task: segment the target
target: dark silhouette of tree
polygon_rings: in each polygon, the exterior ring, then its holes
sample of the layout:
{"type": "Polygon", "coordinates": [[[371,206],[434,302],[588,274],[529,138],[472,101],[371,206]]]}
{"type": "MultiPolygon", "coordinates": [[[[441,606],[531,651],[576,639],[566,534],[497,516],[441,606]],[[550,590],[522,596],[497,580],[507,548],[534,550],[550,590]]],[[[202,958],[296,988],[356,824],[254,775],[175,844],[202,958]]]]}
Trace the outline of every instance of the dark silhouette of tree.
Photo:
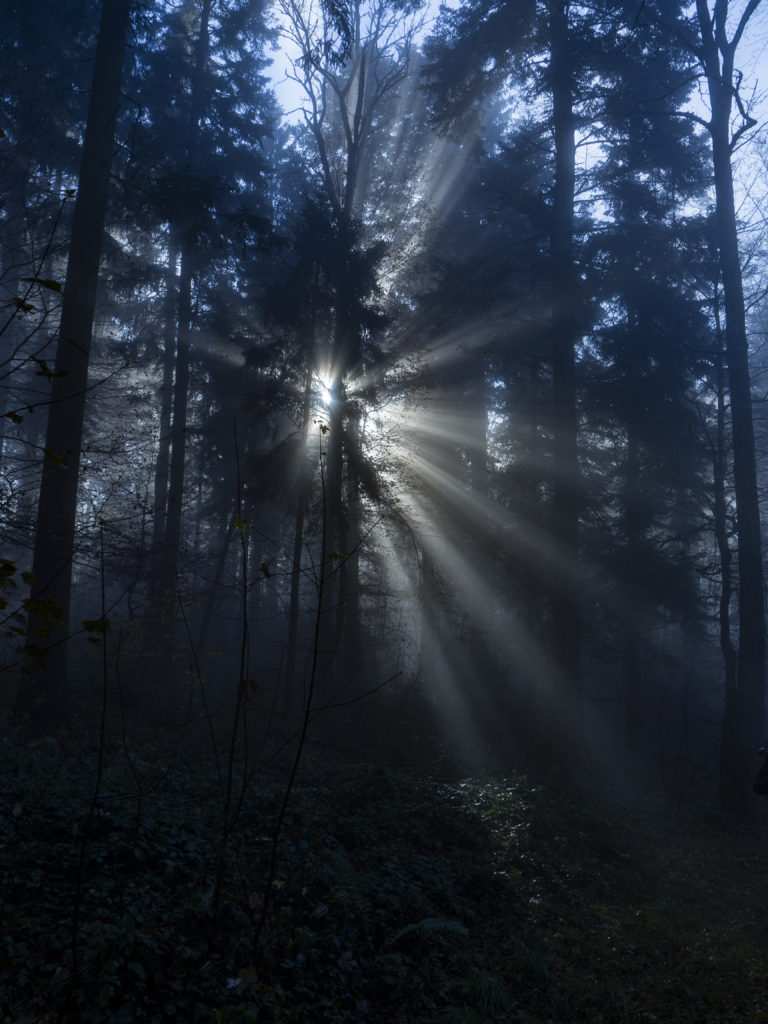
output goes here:
{"type": "Polygon", "coordinates": [[[377,175],[376,160],[387,148],[389,133],[396,129],[397,98],[411,73],[412,44],[418,21],[418,5],[391,5],[380,0],[365,4],[356,0],[345,8],[341,26],[330,9],[319,15],[307,4],[286,2],[283,6],[289,36],[300,51],[291,75],[303,91],[305,132],[301,142],[309,155],[320,208],[326,211],[329,244],[322,258],[324,275],[333,292],[333,320],[330,337],[316,347],[317,370],[329,383],[326,496],[329,521],[329,551],[340,561],[331,581],[337,589],[328,598],[336,613],[325,618],[328,626],[323,645],[329,656],[336,650],[343,652],[346,676],[356,674],[361,654],[360,624],[357,609],[361,523],[360,406],[349,390],[364,374],[367,347],[384,320],[376,304],[378,265],[384,253],[374,210],[371,214],[371,186],[377,175]]]}
{"type": "MultiPolygon", "coordinates": [[[[504,98],[514,130],[509,133],[510,164],[519,150],[521,165],[533,146],[544,174],[545,217],[531,218],[530,230],[546,240],[535,257],[537,284],[530,304],[538,330],[537,372],[528,385],[544,385],[532,410],[540,429],[530,432],[540,445],[534,465],[547,499],[543,510],[552,558],[540,557],[537,572],[546,599],[540,611],[555,658],[556,695],[552,705],[579,747],[582,684],[580,618],[594,596],[586,592],[590,575],[581,564],[584,542],[579,529],[593,516],[594,486],[580,476],[601,462],[590,450],[596,410],[584,372],[591,360],[588,338],[606,314],[615,338],[622,334],[626,362],[620,371],[615,351],[604,374],[625,373],[623,399],[615,403],[626,441],[623,490],[623,525],[627,528],[626,549],[640,575],[642,558],[662,537],[640,513],[639,475],[645,460],[663,456],[659,437],[643,439],[643,401],[662,404],[674,394],[674,415],[681,415],[695,451],[696,441],[685,399],[695,363],[678,347],[676,361],[662,360],[647,381],[644,396],[630,384],[641,367],[649,369],[677,330],[704,330],[696,294],[688,305],[675,294],[687,284],[684,271],[674,283],[648,282],[649,294],[640,295],[640,281],[626,271],[656,229],[678,265],[687,228],[676,217],[680,204],[702,195],[702,161],[691,128],[674,122],[691,89],[690,63],[681,40],[628,7],[578,9],[568,4],[509,5],[476,2],[444,13],[427,51],[434,114],[439,123],[458,134],[472,127],[483,137],[488,135],[490,97],[504,98]],[[618,263],[608,276],[599,261],[592,275],[589,264],[607,243],[618,263]],[[615,221],[605,225],[600,191],[609,181],[615,221]],[[650,316],[646,300],[661,301],[666,324],[650,316]],[[544,118],[531,116],[527,101],[535,96],[544,108],[544,118]],[[592,158],[577,170],[578,147],[588,147],[592,158]],[[549,389],[551,412],[546,415],[541,396],[549,389]]],[[[511,174],[506,197],[518,188],[534,212],[538,201],[511,174]]],[[[512,346],[501,365],[521,364],[519,352],[512,346]]],[[[637,637],[626,635],[628,653],[637,646],[637,637]]],[[[658,521],[659,529],[672,529],[670,520],[658,521]]],[[[491,226],[478,218],[487,236],[491,226]]],[[[632,600],[625,609],[629,625],[632,600]]],[[[622,574],[632,573],[625,560],[622,574]]]]}
{"type": "Polygon", "coordinates": [[[710,116],[707,127],[711,136],[717,230],[725,317],[725,334],[733,441],[733,474],[737,519],[739,623],[737,687],[727,689],[721,768],[721,796],[725,806],[746,809],[751,763],[748,757],[762,739],[765,714],[765,611],[759,498],[757,484],[749,356],[731,154],[741,138],[756,124],[746,108],[739,90],[741,77],[734,64],[737,51],[751,18],[759,6],[759,0],[749,0],[740,14],[729,39],[728,32],[729,2],[718,2],[711,12],[706,0],[697,0],[696,13],[698,35],[691,47],[701,65],[708,87],[710,116]],[[735,109],[738,117],[737,127],[732,131],[732,117],[735,109]]]}
{"type": "Polygon", "coordinates": [[[4,30],[0,48],[0,103],[3,123],[0,141],[0,191],[3,195],[0,234],[0,457],[4,477],[3,544],[7,557],[27,558],[23,550],[31,546],[28,526],[40,479],[37,454],[45,424],[44,407],[49,398],[52,359],[51,332],[58,318],[61,293],[56,289],[64,281],[72,202],[67,193],[76,182],[80,154],[78,141],[85,112],[82,97],[88,93],[91,66],[80,59],[98,25],[98,7],[95,3],[47,5],[34,10],[24,3],[8,3],[4,10],[4,30]]]}
{"type": "Polygon", "coordinates": [[[707,372],[703,354],[709,345],[708,298],[699,285],[709,268],[706,217],[684,213],[705,198],[708,181],[704,142],[694,124],[678,116],[691,89],[690,60],[684,48],[658,26],[646,26],[628,35],[613,63],[601,144],[605,155],[594,179],[609,213],[604,224],[594,231],[586,245],[587,291],[596,309],[585,373],[582,415],[589,429],[607,443],[594,446],[588,551],[593,562],[605,566],[612,590],[606,606],[619,611],[623,665],[626,681],[626,736],[636,751],[647,746],[653,685],[654,631],[662,615],[689,628],[702,621],[696,597],[696,534],[702,523],[706,452],[695,402],[699,380],[707,372]]]}
{"type": "MultiPolygon", "coordinates": [[[[133,233],[139,239],[154,229],[160,244],[149,257],[163,262],[162,270],[150,264],[145,271],[153,289],[163,290],[162,322],[147,341],[147,351],[161,357],[162,373],[154,482],[151,587],[153,646],[161,646],[172,655],[178,574],[192,513],[191,491],[196,491],[194,532],[198,557],[205,560],[203,519],[224,508],[228,517],[235,498],[233,479],[230,474],[216,504],[207,497],[219,481],[204,472],[214,466],[209,454],[215,448],[204,420],[216,418],[219,403],[234,408],[226,393],[232,380],[215,381],[221,353],[241,364],[252,341],[251,332],[243,329],[248,302],[252,313],[254,300],[245,294],[245,279],[271,231],[268,189],[268,140],[276,118],[274,102],[261,73],[265,63],[263,52],[268,35],[262,6],[236,2],[218,5],[208,1],[158,9],[145,28],[145,40],[134,88],[145,114],[136,129],[135,155],[126,184],[135,203],[133,233]],[[190,458],[194,456],[200,469],[189,488],[190,458]]],[[[225,460],[233,460],[231,418],[225,460]]],[[[243,388],[237,387],[237,400],[244,401],[243,388]]],[[[222,572],[226,563],[212,553],[222,572]]]]}
{"type": "Polygon", "coordinates": [[[66,708],[67,650],[73,561],[75,554],[75,530],[80,457],[90,350],[116,121],[119,108],[123,58],[130,15],[130,0],[118,0],[103,5],[78,182],[52,390],[37,521],[27,640],[29,657],[37,662],[30,670],[17,705],[44,723],[59,721],[66,708]]]}

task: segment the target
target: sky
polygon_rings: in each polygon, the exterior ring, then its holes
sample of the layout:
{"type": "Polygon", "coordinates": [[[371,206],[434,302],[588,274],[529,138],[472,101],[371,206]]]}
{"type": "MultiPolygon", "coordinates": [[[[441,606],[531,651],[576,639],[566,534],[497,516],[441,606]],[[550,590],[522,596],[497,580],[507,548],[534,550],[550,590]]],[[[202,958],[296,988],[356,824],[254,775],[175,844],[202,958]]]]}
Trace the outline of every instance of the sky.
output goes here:
{"type": "MultiPolygon", "coordinates": [[[[735,182],[739,206],[739,215],[743,222],[762,229],[766,222],[764,209],[766,168],[757,150],[761,143],[768,148],[768,30],[768,0],[764,0],[750,22],[737,54],[736,67],[743,72],[742,94],[758,124],[754,132],[746,137],[735,165],[735,182]]],[[[301,105],[306,97],[300,87],[285,76],[291,67],[290,56],[284,39],[272,57],[274,61],[268,72],[280,103],[289,121],[301,122],[301,105]]],[[[423,34],[427,35],[439,14],[440,0],[429,0],[426,12],[423,34]]],[[[746,0],[731,2],[730,35],[746,0]]],[[[705,119],[708,113],[705,84],[701,84],[701,103],[697,111],[705,119]]]]}
{"type": "MultiPolygon", "coordinates": [[[[739,50],[737,66],[744,74],[743,92],[745,97],[754,97],[756,117],[768,132],[768,3],[764,1],[753,16],[739,50]]],[[[268,73],[273,83],[280,102],[284,110],[289,116],[298,117],[297,109],[304,95],[296,84],[286,79],[286,73],[290,68],[290,53],[286,51],[284,40],[273,56],[274,61],[268,73]]],[[[425,18],[424,35],[428,33],[437,17],[440,5],[439,0],[429,0],[425,18]]],[[[738,15],[745,3],[732,4],[733,15],[738,15]]],[[[730,20],[735,23],[736,17],[730,20]]]]}

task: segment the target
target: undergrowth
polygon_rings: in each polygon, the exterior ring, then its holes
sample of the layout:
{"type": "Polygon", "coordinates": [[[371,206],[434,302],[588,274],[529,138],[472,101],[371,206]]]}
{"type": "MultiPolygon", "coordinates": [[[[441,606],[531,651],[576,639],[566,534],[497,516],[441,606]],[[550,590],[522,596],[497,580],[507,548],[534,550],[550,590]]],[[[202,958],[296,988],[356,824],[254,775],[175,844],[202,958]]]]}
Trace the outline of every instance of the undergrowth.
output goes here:
{"type": "Polygon", "coordinates": [[[428,1024],[546,1023],[630,1024],[768,1021],[766,917],[763,835],[757,827],[725,831],[713,823],[667,823],[646,808],[577,797],[519,776],[451,781],[371,764],[345,764],[309,751],[280,834],[279,859],[257,957],[251,942],[268,875],[272,831],[284,789],[284,774],[276,766],[259,774],[247,791],[236,826],[227,837],[221,906],[212,925],[211,906],[217,867],[222,861],[219,801],[211,764],[146,748],[127,765],[117,752],[109,756],[86,848],[78,942],[80,973],[73,985],[70,957],[72,911],[83,828],[89,805],[95,754],[48,742],[19,747],[6,742],[0,766],[2,846],[0,1017],[4,1024],[32,1022],[200,1022],[428,1024]]]}

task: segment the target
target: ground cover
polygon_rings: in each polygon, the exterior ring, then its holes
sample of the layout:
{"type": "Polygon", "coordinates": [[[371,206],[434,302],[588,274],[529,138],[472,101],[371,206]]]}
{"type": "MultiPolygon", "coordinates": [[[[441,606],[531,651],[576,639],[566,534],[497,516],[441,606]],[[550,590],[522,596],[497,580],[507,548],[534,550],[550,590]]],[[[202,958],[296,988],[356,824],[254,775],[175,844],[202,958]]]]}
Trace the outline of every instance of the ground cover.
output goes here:
{"type": "Polygon", "coordinates": [[[699,810],[671,822],[654,801],[590,795],[523,775],[458,777],[346,760],[309,748],[277,842],[274,878],[266,893],[275,824],[285,789],[286,764],[277,760],[241,785],[247,766],[234,778],[237,818],[223,829],[222,793],[213,764],[205,759],[148,746],[127,758],[119,748],[106,754],[98,801],[92,800],[96,753],[88,748],[45,741],[21,745],[8,740],[0,757],[1,885],[0,1019],[5,1024],[40,1022],[222,1021],[291,1024],[329,1021],[380,1024],[560,1024],[687,1024],[768,1022],[768,897],[764,880],[767,837],[763,826],[733,824],[699,810]]]}

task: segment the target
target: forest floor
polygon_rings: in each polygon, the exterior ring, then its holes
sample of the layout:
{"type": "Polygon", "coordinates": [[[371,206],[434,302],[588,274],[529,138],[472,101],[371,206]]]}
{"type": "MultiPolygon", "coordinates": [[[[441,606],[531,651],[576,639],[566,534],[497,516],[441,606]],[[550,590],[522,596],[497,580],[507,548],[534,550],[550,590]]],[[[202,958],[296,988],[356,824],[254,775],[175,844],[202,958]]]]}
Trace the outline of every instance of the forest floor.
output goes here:
{"type": "Polygon", "coordinates": [[[235,775],[233,814],[224,834],[222,789],[212,762],[150,742],[128,755],[117,743],[105,752],[98,800],[93,801],[98,765],[96,753],[83,742],[20,742],[10,733],[0,748],[0,942],[0,1020],[5,1024],[32,1022],[210,1022],[404,1024],[652,1024],[768,1022],[768,834],[764,825],[739,825],[690,808],[671,821],[657,800],[587,797],[522,775],[463,778],[338,759],[312,746],[304,759],[276,847],[275,873],[265,908],[265,884],[290,761],[235,775]]]}

